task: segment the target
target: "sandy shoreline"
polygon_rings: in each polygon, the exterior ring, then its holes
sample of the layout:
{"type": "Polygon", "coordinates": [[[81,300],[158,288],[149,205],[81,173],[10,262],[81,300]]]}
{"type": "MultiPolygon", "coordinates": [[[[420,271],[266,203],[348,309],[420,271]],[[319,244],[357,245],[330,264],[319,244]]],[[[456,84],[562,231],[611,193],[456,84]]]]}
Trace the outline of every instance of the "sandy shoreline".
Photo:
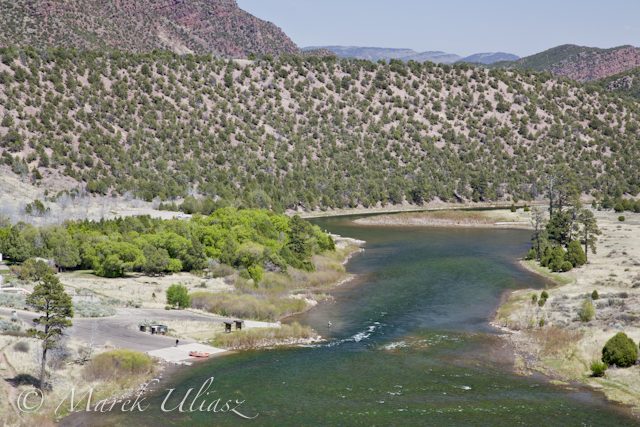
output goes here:
{"type": "MultiPolygon", "coordinates": [[[[284,214],[291,215],[298,215],[305,219],[329,217],[342,216],[348,216],[384,214],[392,214],[418,212],[469,210],[496,209],[508,209],[513,202],[509,201],[503,202],[481,203],[454,203],[432,202],[422,205],[403,204],[383,207],[378,204],[377,206],[368,208],[360,207],[344,209],[333,209],[308,211],[298,210],[287,210],[284,214]]],[[[541,201],[527,202],[527,206],[545,205],[549,202],[541,201]]],[[[520,211],[525,202],[516,203],[520,211]]]]}

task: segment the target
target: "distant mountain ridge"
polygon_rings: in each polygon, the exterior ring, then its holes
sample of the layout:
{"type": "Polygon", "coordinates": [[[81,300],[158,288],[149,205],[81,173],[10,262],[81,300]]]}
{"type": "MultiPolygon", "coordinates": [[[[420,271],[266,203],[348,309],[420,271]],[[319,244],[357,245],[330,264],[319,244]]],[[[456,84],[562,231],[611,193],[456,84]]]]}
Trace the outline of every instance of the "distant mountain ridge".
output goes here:
{"type": "Polygon", "coordinates": [[[251,52],[260,55],[302,54],[300,50],[281,29],[272,23],[261,20],[239,8],[235,0],[79,0],[69,1],[14,0],[0,3],[0,45],[29,46],[40,48],[73,46],[83,50],[119,50],[137,53],[150,51],[154,49],[171,50],[180,53],[212,54],[229,58],[247,58],[251,52]]]}
{"type": "Polygon", "coordinates": [[[333,52],[343,58],[350,58],[367,59],[375,62],[380,59],[399,59],[404,61],[413,60],[421,62],[427,61],[447,63],[452,63],[462,58],[460,56],[439,51],[417,52],[411,49],[393,48],[366,47],[348,46],[311,46],[302,48],[303,51],[318,49],[326,49],[333,52]]]}
{"type": "Polygon", "coordinates": [[[492,63],[489,68],[522,69],[530,69],[534,71],[547,71],[556,76],[569,78],[579,82],[587,82],[611,76],[631,69],[640,65],[640,49],[628,45],[606,49],[565,44],[543,52],[513,61],[505,61],[492,63]]]}
{"type": "Polygon", "coordinates": [[[318,49],[325,49],[333,52],[340,57],[345,58],[350,58],[367,59],[375,62],[380,59],[388,60],[393,58],[405,61],[413,60],[419,62],[430,61],[436,63],[441,63],[450,64],[456,62],[474,62],[488,64],[497,61],[503,61],[520,59],[517,55],[499,52],[497,53],[483,53],[475,54],[465,58],[458,55],[439,51],[432,51],[418,52],[412,49],[347,46],[335,46],[311,46],[302,48],[303,51],[318,49]]]}
{"type": "Polygon", "coordinates": [[[519,56],[513,54],[501,52],[494,52],[490,53],[480,53],[471,55],[462,59],[456,62],[480,63],[485,64],[489,64],[500,61],[514,61],[519,59],[519,56]]]}

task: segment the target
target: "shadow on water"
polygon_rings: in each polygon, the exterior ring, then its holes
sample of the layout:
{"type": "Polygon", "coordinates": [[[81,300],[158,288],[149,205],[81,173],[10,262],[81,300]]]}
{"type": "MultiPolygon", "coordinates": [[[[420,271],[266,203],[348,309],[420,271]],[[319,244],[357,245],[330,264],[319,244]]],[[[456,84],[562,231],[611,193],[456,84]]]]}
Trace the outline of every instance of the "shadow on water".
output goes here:
{"type": "Polygon", "coordinates": [[[208,394],[196,399],[195,412],[161,411],[160,407],[167,391],[149,399],[147,411],[137,413],[77,414],[65,419],[61,425],[162,426],[228,425],[275,426],[343,426],[366,425],[403,426],[625,426],[639,424],[625,408],[606,403],[602,395],[578,386],[560,388],[551,384],[541,375],[526,377],[513,375],[511,354],[499,336],[488,324],[506,291],[523,287],[544,288],[548,282],[518,267],[517,260],[529,249],[529,232],[521,230],[359,227],[350,222],[351,218],[324,218],[312,220],[322,228],[343,235],[366,240],[365,252],[354,256],[347,266],[348,271],[359,275],[356,279],[332,291],[335,298],[302,315],[287,320],[309,324],[327,339],[325,343],[301,348],[243,352],[215,359],[184,370],[160,386],[160,390],[176,387],[165,408],[174,408],[189,389],[194,388],[184,406],[189,406],[193,397],[208,378],[215,377],[208,394]],[[229,411],[198,412],[219,397],[222,401],[244,401],[237,411],[249,416],[259,415],[251,421],[229,411]]]}

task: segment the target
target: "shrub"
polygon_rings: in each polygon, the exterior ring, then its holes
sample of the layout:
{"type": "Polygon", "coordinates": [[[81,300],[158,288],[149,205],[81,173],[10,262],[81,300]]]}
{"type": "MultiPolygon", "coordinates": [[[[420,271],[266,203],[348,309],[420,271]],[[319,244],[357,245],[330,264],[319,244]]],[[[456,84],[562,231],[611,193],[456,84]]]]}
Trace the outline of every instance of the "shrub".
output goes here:
{"type": "Polygon", "coordinates": [[[110,306],[100,303],[96,303],[85,301],[80,301],[75,303],[74,304],[74,309],[75,317],[103,317],[112,316],[116,314],[116,310],[114,307],[110,306]]]}
{"type": "Polygon", "coordinates": [[[624,205],[623,207],[622,203],[617,203],[614,207],[614,211],[618,213],[620,213],[624,211],[624,205]]]}
{"type": "Polygon", "coordinates": [[[601,361],[597,360],[593,360],[590,364],[590,369],[592,372],[592,376],[595,377],[603,377],[607,368],[607,365],[601,361]]]}
{"type": "Polygon", "coordinates": [[[24,295],[16,294],[0,293],[0,306],[14,307],[20,309],[24,308],[26,301],[26,296],[24,295]]]}
{"type": "Polygon", "coordinates": [[[594,290],[591,295],[591,297],[594,301],[595,300],[599,299],[599,295],[597,291],[598,290],[594,290]]]}
{"type": "Polygon", "coordinates": [[[546,291],[542,291],[540,297],[539,301],[538,299],[538,304],[540,307],[544,306],[549,296],[547,292],[546,291]]]}
{"type": "Polygon", "coordinates": [[[212,273],[212,277],[216,278],[221,277],[226,277],[234,273],[235,270],[231,267],[227,265],[223,264],[221,264],[214,269],[212,273]]]}
{"type": "Polygon", "coordinates": [[[190,306],[190,301],[188,293],[188,289],[184,286],[174,284],[169,287],[166,292],[167,299],[167,303],[173,306],[177,305],[183,308],[190,306]]]}
{"type": "Polygon", "coordinates": [[[578,315],[583,322],[587,322],[591,320],[595,314],[595,309],[591,301],[587,300],[583,300],[581,304],[581,306],[578,310],[578,315]]]}
{"type": "Polygon", "coordinates": [[[619,367],[628,367],[635,363],[638,357],[638,348],[632,339],[622,332],[618,332],[615,336],[610,339],[605,345],[602,350],[602,361],[608,365],[615,365],[619,367]]]}
{"type": "Polygon", "coordinates": [[[624,216],[620,216],[619,215],[618,220],[622,222],[625,221],[625,217],[624,216]]]}
{"type": "Polygon", "coordinates": [[[517,209],[515,205],[513,204],[511,204],[510,209],[511,212],[516,212],[517,209]]]}
{"type": "Polygon", "coordinates": [[[564,261],[561,265],[560,270],[558,271],[567,272],[571,270],[572,270],[573,266],[571,262],[569,261],[564,261]]]}
{"type": "Polygon", "coordinates": [[[0,331],[4,332],[7,331],[18,331],[21,329],[21,325],[13,322],[8,321],[4,319],[0,319],[0,331]]]}
{"type": "Polygon", "coordinates": [[[246,280],[252,279],[251,278],[251,274],[247,269],[243,269],[239,271],[238,275],[242,278],[246,280]]]}
{"type": "Polygon", "coordinates": [[[532,247],[527,253],[525,257],[526,260],[531,260],[536,259],[537,255],[536,251],[532,247]]]}
{"type": "Polygon", "coordinates": [[[530,210],[530,209],[526,204],[523,209],[524,212],[529,212],[530,210]]]}
{"type": "Polygon", "coordinates": [[[544,318],[541,318],[539,322],[539,327],[544,327],[545,323],[545,322],[544,318]]]}
{"type": "Polygon", "coordinates": [[[535,294],[533,295],[532,296],[532,304],[535,304],[537,302],[538,298],[536,294],[535,294]]]}
{"type": "Polygon", "coordinates": [[[105,380],[115,380],[129,376],[144,374],[153,370],[153,362],[148,355],[134,351],[121,349],[123,350],[115,350],[100,354],[90,361],[85,367],[83,373],[84,378],[88,381],[105,380]]]}
{"type": "Polygon", "coordinates": [[[30,349],[30,345],[28,341],[18,341],[15,345],[14,343],[13,349],[18,352],[24,353],[28,353],[30,349]]]}

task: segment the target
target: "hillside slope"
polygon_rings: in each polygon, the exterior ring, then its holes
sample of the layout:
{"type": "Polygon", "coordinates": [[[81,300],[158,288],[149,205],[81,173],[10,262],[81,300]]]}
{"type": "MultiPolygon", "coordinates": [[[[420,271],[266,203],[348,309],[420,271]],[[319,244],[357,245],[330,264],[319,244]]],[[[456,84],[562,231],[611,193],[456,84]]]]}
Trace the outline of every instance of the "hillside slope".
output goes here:
{"type": "Polygon", "coordinates": [[[284,53],[299,54],[301,50],[273,23],[263,21],[240,9],[235,0],[73,0],[48,1],[34,0],[0,1],[0,45],[32,46],[41,48],[74,46],[83,50],[117,50],[131,52],[147,52],[156,49],[171,50],[180,53],[212,54],[230,58],[247,58],[250,53],[279,55],[284,53]]]}
{"type": "Polygon", "coordinates": [[[606,90],[618,95],[631,97],[640,100],[640,67],[637,67],[612,76],[595,81],[594,83],[606,90]]]}
{"type": "Polygon", "coordinates": [[[509,196],[530,200],[543,194],[545,172],[549,166],[566,164],[579,177],[578,184],[582,193],[638,192],[640,153],[637,122],[640,110],[637,103],[582,86],[568,79],[555,79],[548,73],[476,69],[464,63],[453,66],[394,61],[386,66],[362,60],[324,59],[283,56],[279,61],[236,62],[167,52],[150,54],[120,54],[19,51],[1,50],[0,72],[0,158],[13,172],[43,188],[115,195],[130,192],[148,200],[180,197],[195,193],[222,199],[220,203],[274,208],[368,206],[384,203],[420,203],[438,198],[444,200],[504,200],[509,196]]]}
{"type": "Polygon", "coordinates": [[[607,77],[640,66],[640,49],[632,46],[624,46],[607,49],[594,48],[571,45],[562,45],[531,56],[525,57],[515,61],[502,61],[491,64],[489,68],[522,69],[530,69],[534,71],[547,71],[556,76],[566,77],[579,82],[586,82],[607,77]]]}

